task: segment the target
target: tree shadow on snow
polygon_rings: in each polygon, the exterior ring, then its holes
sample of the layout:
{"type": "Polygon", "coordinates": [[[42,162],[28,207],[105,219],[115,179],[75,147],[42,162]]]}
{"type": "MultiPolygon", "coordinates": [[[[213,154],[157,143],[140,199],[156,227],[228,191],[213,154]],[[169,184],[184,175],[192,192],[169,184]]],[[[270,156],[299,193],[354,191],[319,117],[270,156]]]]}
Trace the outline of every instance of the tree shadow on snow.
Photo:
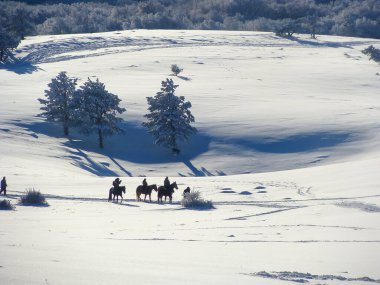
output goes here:
{"type": "Polygon", "coordinates": [[[0,64],[0,69],[5,69],[5,70],[13,72],[20,75],[25,74],[30,74],[34,72],[42,69],[40,68],[28,61],[18,59],[12,55],[8,60],[8,62],[0,64]]]}
{"type": "Polygon", "coordinates": [[[198,167],[194,166],[192,162],[188,159],[183,159],[182,162],[188,167],[191,172],[190,172],[186,174],[179,172],[178,171],[178,175],[183,177],[192,176],[216,176],[214,175],[220,176],[224,176],[226,175],[223,171],[217,170],[215,175],[210,171],[204,167],[196,168],[198,167]]]}
{"type": "Polygon", "coordinates": [[[36,138],[40,137],[37,135],[42,134],[51,137],[58,138],[63,137],[63,128],[56,124],[54,124],[44,121],[30,123],[26,123],[20,120],[14,120],[12,121],[14,125],[21,128],[23,133],[36,138]]]}
{"type": "Polygon", "coordinates": [[[118,159],[141,164],[152,164],[176,162],[182,161],[184,159],[191,159],[205,152],[209,149],[209,145],[211,138],[205,135],[199,133],[191,137],[187,143],[180,144],[181,154],[177,156],[172,155],[170,150],[153,144],[152,138],[143,127],[133,123],[123,122],[122,127],[125,131],[125,135],[117,135],[105,138],[105,145],[104,149],[99,149],[96,136],[83,137],[83,135],[80,140],[73,140],[64,144],[73,149],[80,149],[84,151],[89,151],[101,154],[109,157],[114,162],[118,159]]]}
{"type": "MultiPolygon", "coordinates": [[[[122,172],[126,177],[134,174],[124,167],[122,161],[148,165],[172,163],[182,163],[188,167],[189,173],[178,173],[179,176],[202,176],[227,175],[222,171],[218,171],[214,174],[204,167],[198,167],[191,163],[193,159],[209,150],[209,144],[213,142],[220,145],[257,153],[286,154],[292,154],[317,151],[324,148],[334,147],[350,141],[352,137],[351,133],[341,132],[323,132],[303,133],[281,138],[240,137],[232,138],[214,137],[199,133],[191,137],[188,142],[180,145],[181,155],[173,156],[170,150],[153,144],[151,135],[137,123],[123,122],[122,128],[126,131],[126,135],[117,135],[105,138],[105,149],[99,149],[97,136],[93,135],[88,137],[82,135],[72,130],[70,136],[76,139],[69,139],[63,143],[66,149],[67,154],[61,158],[70,160],[72,164],[97,176],[119,176],[122,172]],[[98,158],[96,154],[103,155],[98,158]],[[104,161],[105,156],[108,160],[104,161]]],[[[52,137],[63,138],[63,132],[61,126],[45,122],[38,122],[28,123],[14,122],[17,126],[21,127],[24,135],[31,135],[38,140],[40,134],[52,137]]]]}
{"type": "Polygon", "coordinates": [[[184,76],[177,75],[179,76],[176,76],[180,79],[184,80],[185,81],[191,81],[191,78],[184,76]]]}
{"type": "Polygon", "coordinates": [[[316,39],[303,39],[292,36],[293,37],[285,37],[288,39],[294,42],[296,42],[303,45],[310,45],[316,47],[320,47],[341,48],[346,48],[351,49],[355,46],[357,46],[370,45],[374,43],[374,41],[353,41],[339,42],[327,41],[323,41],[316,39]]]}
{"type": "Polygon", "coordinates": [[[243,139],[231,140],[231,143],[239,145],[259,152],[268,153],[286,154],[306,152],[315,151],[324,148],[333,147],[346,142],[350,140],[350,133],[342,133],[336,132],[332,133],[328,132],[318,132],[316,133],[308,133],[300,134],[278,139],[271,139],[271,138],[247,140],[243,139]]]}
{"type": "MultiPolygon", "coordinates": [[[[98,147],[98,139],[96,135],[86,136],[78,133],[72,129],[70,131],[70,138],[66,141],[62,143],[68,153],[61,158],[71,160],[71,164],[95,175],[100,176],[119,176],[120,172],[127,176],[134,176],[131,172],[122,165],[121,161],[125,161],[140,164],[160,164],[184,162],[192,171],[191,175],[204,176],[207,171],[204,167],[200,170],[191,165],[190,160],[208,151],[211,138],[203,134],[199,133],[191,137],[189,141],[180,145],[181,154],[177,156],[173,155],[170,150],[153,144],[151,135],[143,128],[136,124],[123,122],[122,126],[125,131],[125,135],[117,135],[105,138],[103,150],[98,147]],[[97,158],[96,153],[109,158],[108,162],[103,161],[105,158],[97,158]],[[119,170],[115,171],[110,169],[110,164],[118,169],[119,170]]],[[[32,135],[37,139],[42,135],[58,138],[64,138],[62,129],[59,125],[43,121],[30,123],[14,122],[15,125],[22,128],[25,134],[32,135]]]]}

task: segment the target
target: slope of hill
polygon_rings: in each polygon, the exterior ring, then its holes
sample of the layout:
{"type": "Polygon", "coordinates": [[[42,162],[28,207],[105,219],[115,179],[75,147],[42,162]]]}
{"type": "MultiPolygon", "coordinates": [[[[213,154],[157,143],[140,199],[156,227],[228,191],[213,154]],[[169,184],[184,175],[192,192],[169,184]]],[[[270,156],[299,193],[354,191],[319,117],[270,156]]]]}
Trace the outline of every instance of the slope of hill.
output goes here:
{"type": "Polygon", "coordinates": [[[310,40],[302,36],[291,40],[277,37],[269,33],[197,31],[153,31],[140,30],[98,34],[28,37],[17,51],[17,57],[24,60],[24,64],[3,66],[0,72],[0,175],[8,178],[10,201],[15,204],[26,188],[35,187],[47,195],[49,207],[28,207],[17,205],[15,212],[0,211],[0,279],[9,284],[108,284],[136,283],[141,284],[232,284],[291,284],[295,281],[313,284],[379,284],[378,253],[380,242],[380,179],[377,172],[380,166],[379,130],[380,124],[379,67],[362,54],[361,50],[371,44],[379,47],[380,41],[354,38],[326,37],[310,40]],[[99,150],[93,137],[88,138],[74,132],[68,140],[62,136],[60,127],[45,122],[36,116],[40,111],[38,101],[50,80],[63,70],[83,83],[88,77],[95,76],[105,83],[108,90],[120,97],[127,111],[123,116],[126,135],[106,138],[104,150],[99,150]],[[159,90],[161,81],[170,76],[170,66],[173,62],[184,68],[183,75],[173,78],[179,86],[177,93],[192,102],[198,134],[182,145],[182,154],[175,158],[166,150],[152,144],[152,140],[141,126],[147,109],[146,98],[159,90]],[[145,175],[149,183],[161,184],[166,175],[180,184],[172,205],[136,202],[134,191],[145,175]],[[209,211],[191,211],[183,209],[179,203],[182,191],[187,186],[201,192],[204,198],[212,200],[216,209],[209,211]],[[128,191],[122,204],[107,203],[106,199],[111,182],[116,175],[121,177],[128,191]]]}

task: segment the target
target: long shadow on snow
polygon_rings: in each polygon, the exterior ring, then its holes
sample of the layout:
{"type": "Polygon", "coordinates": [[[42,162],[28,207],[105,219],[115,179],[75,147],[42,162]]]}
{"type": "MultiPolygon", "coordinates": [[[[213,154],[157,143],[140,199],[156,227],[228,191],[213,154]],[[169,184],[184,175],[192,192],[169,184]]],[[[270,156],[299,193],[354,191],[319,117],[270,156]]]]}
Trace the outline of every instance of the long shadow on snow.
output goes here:
{"type": "MultiPolygon", "coordinates": [[[[127,161],[140,164],[162,164],[167,163],[182,162],[188,166],[193,174],[197,176],[204,176],[206,171],[204,168],[200,171],[191,164],[190,160],[209,150],[209,145],[211,138],[200,133],[190,138],[188,142],[180,146],[181,152],[180,156],[174,156],[166,149],[153,144],[151,135],[144,129],[136,124],[124,122],[122,126],[127,135],[117,135],[105,138],[105,146],[103,150],[98,147],[98,140],[97,136],[93,135],[87,137],[80,134],[73,130],[70,131],[70,137],[75,137],[75,139],[70,139],[63,143],[67,150],[68,154],[63,158],[72,160],[72,164],[93,174],[99,176],[120,176],[116,172],[109,169],[109,163],[98,161],[89,153],[96,153],[108,157],[111,162],[127,176],[133,176],[133,174],[124,167],[120,161],[127,161]]],[[[37,139],[39,134],[58,138],[62,138],[62,128],[58,125],[45,122],[40,122],[26,123],[16,122],[15,125],[31,132],[37,139]]]]}
{"type": "MultiPolygon", "coordinates": [[[[166,149],[153,144],[151,136],[143,128],[136,124],[124,122],[122,127],[126,130],[126,135],[117,135],[105,138],[105,149],[100,149],[97,144],[97,137],[94,135],[87,137],[72,131],[72,135],[79,139],[69,140],[63,144],[67,148],[69,153],[65,158],[72,159],[72,164],[96,175],[101,176],[118,176],[116,172],[109,169],[109,163],[97,161],[87,153],[97,153],[109,158],[111,162],[115,165],[127,176],[134,175],[124,167],[118,160],[131,162],[141,164],[155,164],[174,163],[182,162],[189,168],[190,172],[186,175],[179,173],[180,176],[194,175],[195,176],[208,176],[212,175],[210,171],[203,167],[198,168],[192,164],[191,160],[200,155],[208,151],[210,143],[214,142],[226,145],[232,145],[243,150],[265,153],[289,154],[316,151],[323,148],[333,147],[349,141],[351,137],[349,133],[341,132],[326,132],[304,133],[282,138],[239,138],[227,139],[219,137],[208,136],[201,133],[192,136],[188,142],[180,146],[182,155],[174,156],[166,149]]],[[[31,124],[19,123],[15,124],[36,134],[42,134],[54,137],[62,137],[62,130],[58,126],[45,122],[36,122],[31,124]]],[[[221,170],[217,175],[225,175],[221,170]]]]}
{"type": "Polygon", "coordinates": [[[342,48],[347,48],[351,49],[355,46],[359,46],[376,44],[376,41],[370,41],[372,40],[364,41],[357,41],[337,42],[332,42],[334,41],[327,42],[310,39],[303,39],[295,37],[291,36],[293,37],[287,37],[285,38],[291,41],[296,42],[303,45],[308,45],[318,47],[342,48]]]}
{"type": "Polygon", "coordinates": [[[38,134],[42,134],[51,137],[58,138],[63,137],[63,128],[56,124],[53,124],[45,121],[29,123],[22,122],[21,120],[12,120],[13,124],[18,127],[22,128],[25,131],[29,131],[24,133],[27,134],[36,138],[39,138],[38,134]]]}
{"type": "Polygon", "coordinates": [[[205,152],[209,149],[209,145],[211,138],[205,135],[199,133],[189,139],[189,141],[181,145],[180,143],[181,155],[177,156],[173,156],[170,151],[162,147],[153,144],[151,135],[147,133],[146,129],[142,128],[138,124],[123,122],[122,127],[125,131],[125,135],[117,135],[105,138],[105,146],[103,150],[99,149],[97,136],[81,137],[81,140],[73,140],[65,143],[66,146],[75,149],[80,149],[85,151],[89,151],[102,154],[111,158],[109,159],[119,159],[136,163],[149,164],[176,162],[181,161],[185,159],[189,160],[205,152]]]}
{"type": "Polygon", "coordinates": [[[23,61],[17,60],[16,59],[12,62],[7,63],[3,64],[0,64],[0,70],[3,69],[13,72],[20,75],[25,74],[30,74],[34,72],[42,69],[31,63],[27,61],[23,61]]]}
{"type": "MultiPolygon", "coordinates": [[[[58,200],[69,201],[90,202],[105,202],[112,203],[124,206],[135,207],[141,207],[138,205],[128,203],[120,204],[122,203],[117,203],[113,201],[108,201],[108,197],[107,193],[104,194],[106,194],[104,198],[87,197],[73,196],[65,196],[48,194],[44,194],[45,198],[49,200],[58,200]]],[[[20,193],[18,194],[7,194],[8,199],[9,198],[18,199],[25,194],[21,191],[15,191],[15,190],[11,192],[20,193]]],[[[136,202],[136,200],[134,199],[128,199],[124,198],[122,202],[136,202]]],[[[40,207],[46,207],[50,205],[48,205],[43,205],[40,207]]]]}
{"type": "Polygon", "coordinates": [[[227,141],[232,144],[233,144],[256,151],[266,153],[272,153],[285,154],[307,152],[329,147],[333,147],[346,142],[350,139],[350,133],[340,133],[336,132],[332,133],[328,132],[318,132],[316,133],[307,133],[295,135],[279,139],[265,138],[256,138],[251,140],[243,139],[232,139],[227,141]]]}

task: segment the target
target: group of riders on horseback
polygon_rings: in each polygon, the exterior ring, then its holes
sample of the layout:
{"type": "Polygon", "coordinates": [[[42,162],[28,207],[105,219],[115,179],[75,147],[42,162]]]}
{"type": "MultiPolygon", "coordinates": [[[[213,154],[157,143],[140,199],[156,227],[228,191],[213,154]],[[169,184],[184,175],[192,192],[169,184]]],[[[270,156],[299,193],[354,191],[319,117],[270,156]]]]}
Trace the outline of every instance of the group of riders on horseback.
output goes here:
{"type": "MultiPolygon", "coordinates": [[[[138,201],[141,201],[140,195],[145,193],[144,202],[148,195],[151,202],[151,193],[154,189],[158,194],[158,203],[163,203],[162,197],[165,197],[165,202],[168,196],[171,203],[172,201],[172,194],[174,193],[174,189],[178,189],[177,182],[170,183],[169,179],[167,176],[164,181],[164,185],[157,187],[157,184],[148,185],[146,178],[143,179],[142,184],[136,188],[136,197],[138,201]]],[[[113,182],[113,186],[109,192],[109,201],[115,200],[115,195],[118,202],[118,195],[123,199],[122,193],[125,193],[125,186],[120,186],[121,182],[120,178],[116,178],[113,182]]],[[[183,193],[191,192],[188,186],[183,193]]]]}

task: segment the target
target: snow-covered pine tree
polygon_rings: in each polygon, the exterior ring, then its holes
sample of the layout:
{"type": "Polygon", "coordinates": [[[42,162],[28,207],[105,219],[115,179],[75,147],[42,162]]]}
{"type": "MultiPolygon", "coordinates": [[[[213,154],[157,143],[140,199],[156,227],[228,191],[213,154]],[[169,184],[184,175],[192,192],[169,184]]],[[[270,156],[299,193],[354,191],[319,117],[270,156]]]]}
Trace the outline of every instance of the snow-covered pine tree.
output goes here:
{"type": "Polygon", "coordinates": [[[362,53],[368,55],[370,58],[370,60],[374,60],[376,62],[380,63],[380,49],[375,48],[373,45],[370,45],[370,46],[363,50],[362,53]]]}
{"type": "Polygon", "coordinates": [[[104,136],[123,132],[123,130],[118,126],[122,119],[117,117],[117,114],[121,114],[127,109],[119,107],[120,99],[115,95],[107,91],[104,84],[97,79],[93,81],[89,78],[80,88],[77,92],[77,97],[78,101],[77,108],[78,106],[77,115],[80,121],[79,122],[79,126],[82,133],[88,135],[94,132],[98,134],[99,146],[102,149],[104,145],[104,136]]]}
{"type": "Polygon", "coordinates": [[[24,5],[20,3],[15,3],[11,9],[9,9],[7,17],[7,23],[6,27],[16,35],[22,40],[24,40],[26,35],[29,34],[29,35],[33,33],[34,29],[32,22],[33,15],[27,10],[26,5],[24,5]]]}
{"type": "Polygon", "coordinates": [[[149,122],[144,122],[142,125],[147,128],[149,133],[153,136],[154,143],[171,149],[174,154],[178,154],[180,151],[178,147],[178,140],[188,140],[189,136],[197,132],[196,128],[192,127],[190,124],[194,122],[194,117],[189,110],[191,107],[191,103],[185,100],[185,96],[175,96],[175,89],[179,86],[174,84],[172,79],[167,79],[161,83],[161,91],[157,92],[154,97],[147,97],[147,101],[149,106],[148,109],[151,112],[145,115],[149,122]]]}
{"type": "Polygon", "coordinates": [[[171,70],[173,73],[173,75],[178,76],[179,74],[180,73],[184,70],[181,68],[176,64],[172,64],[171,66],[171,70]]]}
{"type": "Polygon", "coordinates": [[[48,85],[49,89],[45,90],[45,95],[46,99],[38,99],[40,103],[45,105],[40,109],[46,111],[37,116],[44,117],[49,121],[62,123],[65,137],[69,135],[69,127],[74,125],[75,119],[75,104],[74,99],[75,93],[75,89],[77,82],[77,78],[69,78],[65,71],[61,71],[55,78],[54,77],[48,85]]]}
{"type": "Polygon", "coordinates": [[[11,50],[15,49],[19,44],[21,39],[16,35],[15,34],[10,32],[3,27],[0,26],[0,62],[6,62],[6,61],[11,54],[11,50]]]}

